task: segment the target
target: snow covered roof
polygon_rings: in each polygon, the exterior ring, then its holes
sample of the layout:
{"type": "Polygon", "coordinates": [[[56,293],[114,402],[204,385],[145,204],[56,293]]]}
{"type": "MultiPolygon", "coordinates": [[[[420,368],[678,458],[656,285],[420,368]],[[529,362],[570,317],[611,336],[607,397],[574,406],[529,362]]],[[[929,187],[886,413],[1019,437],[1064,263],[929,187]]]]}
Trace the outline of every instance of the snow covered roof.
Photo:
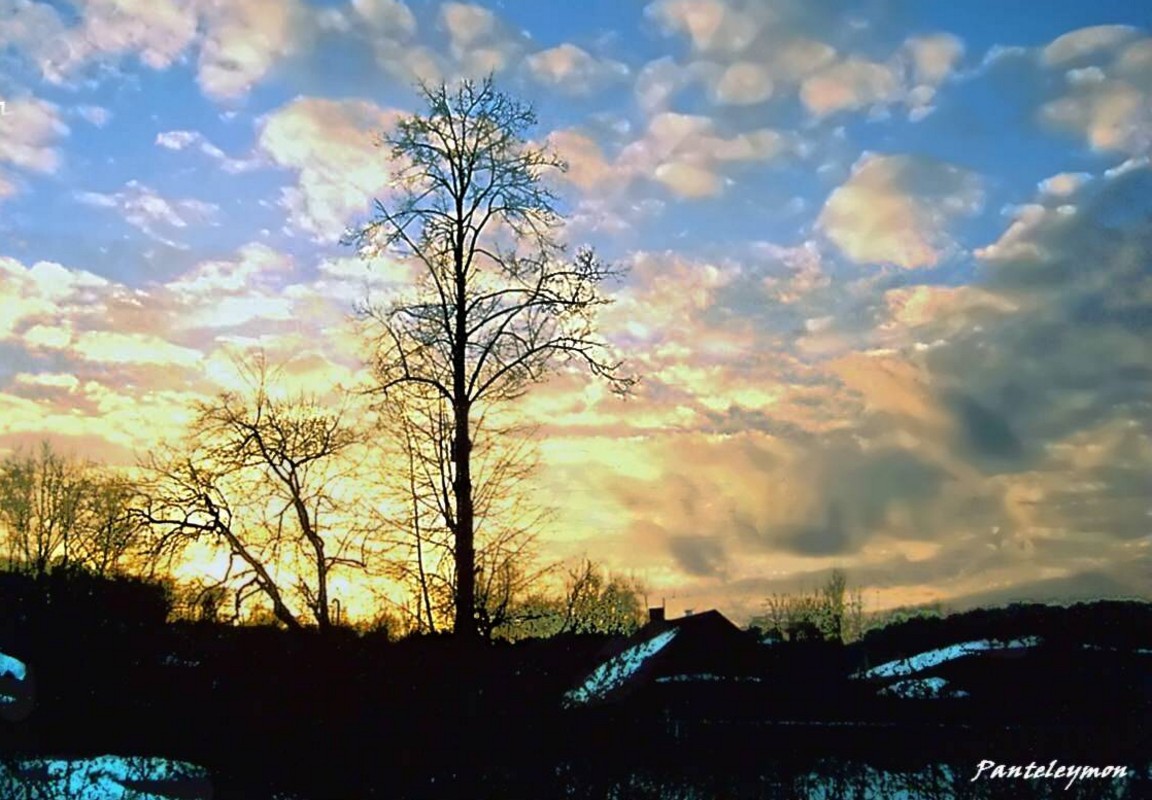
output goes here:
{"type": "Polygon", "coordinates": [[[955,659],[985,651],[1012,649],[1022,649],[1037,646],[1042,642],[1041,638],[1033,636],[1006,641],[985,639],[955,644],[925,652],[912,657],[891,661],[855,675],[854,677],[868,679],[877,678],[900,677],[915,674],[955,659]]]}
{"type": "Polygon", "coordinates": [[[579,706],[602,700],[613,691],[621,686],[641,668],[645,661],[668,645],[679,632],[679,628],[669,628],[627,649],[599,665],[580,686],[564,694],[563,703],[566,707],[579,706]]]}
{"type": "Polygon", "coordinates": [[[9,674],[18,680],[24,680],[27,673],[26,665],[17,659],[0,652],[0,677],[9,674]]]}

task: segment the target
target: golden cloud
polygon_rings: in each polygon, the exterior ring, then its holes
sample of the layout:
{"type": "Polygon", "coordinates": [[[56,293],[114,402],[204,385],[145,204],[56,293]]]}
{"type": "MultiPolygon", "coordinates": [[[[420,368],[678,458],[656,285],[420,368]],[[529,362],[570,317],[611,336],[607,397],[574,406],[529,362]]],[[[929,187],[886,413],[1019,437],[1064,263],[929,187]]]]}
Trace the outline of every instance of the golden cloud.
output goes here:
{"type": "Polygon", "coordinates": [[[950,245],[946,227],[954,217],[976,211],[982,205],[983,195],[979,179],[971,173],[949,164],[908,156],[885,156],[867,154],[855,164],[850,178],[830,195],[818,219],[818,226],[846,257],[858,263],[888,263],[907,269],[935,266],[950,245]]]}

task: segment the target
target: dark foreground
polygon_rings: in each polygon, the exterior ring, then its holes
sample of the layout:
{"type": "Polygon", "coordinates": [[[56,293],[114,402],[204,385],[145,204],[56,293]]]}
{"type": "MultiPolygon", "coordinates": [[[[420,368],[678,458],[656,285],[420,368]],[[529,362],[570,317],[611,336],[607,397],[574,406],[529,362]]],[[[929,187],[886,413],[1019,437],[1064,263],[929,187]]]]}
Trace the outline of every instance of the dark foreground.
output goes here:
{"type": "MultiPolygon", "coordinates": [[[[464,646],[438,637],[391,643],[379,636],[288,634],[274,629],[163,624],[162,607],[146,613],[137,597],[113,614],[99,604],[45,606],[9,598],[0,611],[0,650],[29,666],[22,680],[0,674],[0,694],[13,699],[0,707],[0,797],[87,800],[175,798],[341,800],[364,798],[806,798],[1151,798],[1152,783],[1152,656],[1145,652],[1152,627],[1148,604],[1102,604],[1074,609],[1019,609],[891,630],[853,647],[816,643],[764,646],[749,637],[737,680],[686,681],[652,678],[600,702],[565,708],[561,699],[606,657],[629,644],[596,637],[572,637],[516,644],[464,646]],[[951,700],[884,697],[873,680],[861,680],[862,668],[980,635],[1010,637],[1029,631],[1044,635],[1044,646],[940,665],[937,673],[967,691],[951,700]],[[1068,775],[1072,767],[1117,768],[1111,772],[1068,775]],[[1011,777],[1031,764],[1038,778],[1011,777]]],[[[700,656],[724,664],[724,654],[707,647],[700,656]]]]}

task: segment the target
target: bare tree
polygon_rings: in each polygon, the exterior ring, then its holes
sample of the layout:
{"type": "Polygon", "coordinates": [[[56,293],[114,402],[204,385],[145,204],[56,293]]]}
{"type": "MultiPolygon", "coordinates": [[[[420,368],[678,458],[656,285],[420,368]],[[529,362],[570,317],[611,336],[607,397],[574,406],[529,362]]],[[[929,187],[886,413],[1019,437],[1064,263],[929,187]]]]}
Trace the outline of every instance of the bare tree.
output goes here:
{"type": "Polygon", "coordinates": [[[524,136],[536,120],[532,109],[497,91],[489,80],[422,89],[429,111],[406,118],[381,140],[398,166],[394,195],[387,203],[376,200],[374,219],[344,238],[367,256],[386,251],[415,265],[420,275],[412,295],[384,305],[366,303],[361,311],[377,328],[373,366],[379,391],[388,394],[418,386],[445,400],[451,412],[451,510],[445,520],[453,540],[456,579],[454,632],[469,637],[477,636],[475,527],[476,517],[473,468],[474,418],[484,402],[517,398],[558,367],[584,367],[623,393],[634,383],[595,332],[595,311],[609,301],[600,291],[601,284],[616,273],[583,248],[570,260],[559,238],[560,219],[554,208],[554,197],[543,181],[546,172],[565,168],[551,153],[528,145],[524,136]]]}
{"type": "Polygon", "coordinates": [[[276,619],[290,628],[301,628],[308,617],[324,631],[332,626],[331,573],[339,567],[364,568],[364,556],[356,547],[351,526],[337,527],[328,523],[342,510],[333,485],[342,478],[343,456],[358,440],[340,410],[328,411],[316,396],[302,394],[285,400],[270,392],[270,374],[261,359],[252,372],[251,390],[248,394],[222,393],[211,402],[200,403],[184,446],[153,456],[147,464],[153,477],[147,502],[138,513],[159,532],[157,550],[180,551],[192,541],[206,538],[225,547],[232,565],[239,565],[235,576],[230,565],[228,577],[242,579],[234,594],[237,609],[254,594],[264,595],[276,619]],[[293,609],[294,599],[305,605],[306,613],[293,609]]]}
{"type": "Polygon", "coordinates": [[[609,573],[590,560],[585,559],[577,569],[570,571],[565,594],[565,621],[563,630],[581,633],[599,633],[617,635],[630,634],[638,628],[644,619],[645,609],[643,588],[637,581],[609,573]]]}
{"type": "Polygon", "coordinates": [[[859,588],[849,589],[846,571],[837,568],[832,570],[822,587],[816,591],[803,591],[796,593],[776,593],[765,599],[765,614],[753,620],[752,624],[795,639],[816,635],[826,640],[847,642],[861,638],[864,630],[863,598],[859,588]]]}
{"type": "MultiPolygon", "coordinates": [[[[381,435],[395,442],[400,451],[386,454],[389,465],[402,465],[385,471],[388,496],[402,500],[393,507],[401,510],[383,524],[400,532],[401,559],[394,561],[390,575],[408,587],[412,600],[407,609],[414,631],[434,632],[454,625],[458,576],[456,568],[455,540],[447,523],[453,512],[451,443],[452,417],[446,402],[435,394],[417,399],[407,392],[382,405],[381,435]]],[[[474,485],[476,626],[482,638],[491,638],[548,568],[538,566],[535,531],[548,520],[551,512],[532,497],[529,479],[538,464],[531,431],[523,426],[494,427],[482,416],[475,421],[473,430],[482,433],[471,456],[478,479],[474,485]]]]}
{"type": "Polygon", "coordinates": [[[96,474],[89,480],[84,505],[84,518],[74,550],[74,558],[97,575],[106,576],[121,574],[128,566],[142,567],[144,527],[138,515],[133,513],[133,508],[137,505],[139,490],[134,482],[125,477],[112,474],[96,474]]]}
{"type": "Polygon", "coordinates": [[[67,564],[71,558],[90,485],[87,465],[58,454],[46,440],[38,450],[30,453],[17,452],[0,463],[0,519],[6,531],[9,562],[11,567],[26,569],[36,574],[45,574],[54,564],[67,564]]]}
{"type": "Polygon", "coordinates": [[[561,587],[543,588],[537,583],[532,584],[534,589],[510,607],[504,621],[496,633],[500,637],[514,640],[531,637],[540,638],[567,633],[621,635],[631,634],[643,624],[645,607],[643,587],[635,580],[611,573],[589,559],[585,559],[568,570],[561,587]]]}

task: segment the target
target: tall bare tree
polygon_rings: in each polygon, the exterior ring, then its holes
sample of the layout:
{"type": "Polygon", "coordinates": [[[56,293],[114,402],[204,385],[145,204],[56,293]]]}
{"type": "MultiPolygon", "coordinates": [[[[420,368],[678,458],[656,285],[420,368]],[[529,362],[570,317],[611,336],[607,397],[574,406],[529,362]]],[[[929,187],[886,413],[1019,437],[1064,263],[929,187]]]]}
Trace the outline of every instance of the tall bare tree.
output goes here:
{"type": "Polygon", "coordinates": [[[454,632],[465,637],[477,637],[475,524],[476,516],[473,469],[474,419],[485,402],[517,398],[555,369],[579,366],[608,381],[613,390],[625,393],[633,383],[596,331],[595,311],[608,301],[599,287],[616,273],[583,248],[570,258],[561,242],[554,196],[544,182],[548,172],[566,168],[555,156],[526,142],[527,131],[537,122],[532,109],[496,90],[490,78],[480,82],[465,81],[455,87],[423,87],[428,113],[409,116],[381,139],[397,167],[394,191],[386,201],[376,200],[373,219],[344,238],[367,256],[387,252],[414,265],[420,275],[410,295],[385,304],[365,303],[361,311],[375,326],[374,370],[379,391],[388,394],[418,386],[444,399],[451,412],[451,509],[446,521],[453,539],[456,580],[454,632]]]}
{"type": "Polygon", "coordinates": [[[261,360],[253,371],[251,391],[246,394],[222,393],[210,402],[201,403],[184,445],[152,457],[148,465],[153,477],[142,517],[159,531],[158,549],[180,550],[189,543],[203,538],[225,546],[232,564],[239,562],[241,583],[235,594],[237,608],[254,593],[263,594],[275,617],[289,628],[300,628],[310,619],[324,631],[332,626],[331,574],[335,568],[366,566],[346,519],[343,528],[329,525],[340,504],[332,484],[341,478],[342,457],[358,440],[339,409],[330,411],[316,396],[302,394],[286,399],[272,395],[268,369],[261,360]],[[295,598],[304,604],[306,613],[293,608],[295,598]]]}

